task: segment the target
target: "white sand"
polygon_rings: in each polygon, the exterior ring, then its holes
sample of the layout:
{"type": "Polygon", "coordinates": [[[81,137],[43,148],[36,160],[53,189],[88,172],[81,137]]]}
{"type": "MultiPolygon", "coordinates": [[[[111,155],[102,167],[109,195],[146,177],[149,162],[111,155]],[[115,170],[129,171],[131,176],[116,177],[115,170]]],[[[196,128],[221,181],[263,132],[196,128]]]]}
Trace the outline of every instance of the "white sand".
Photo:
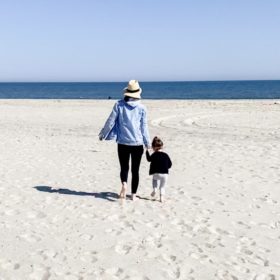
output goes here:
{"type": "Polygon", "coordinates": [[[271,101],[143,101],[149,111],[149,124],[151,136],[161,136],[174,165],[171,170],[166,203],[150,200],[151,179],[148,175],[149,166],[144,157],[141,166],[141,178],[138,194],[144,198],[136,202],[128,200],[122,203],[115,197],[120,190],[118,161],[115,142],[100,142],[97,136],[115,101],[48,101],[0,100],[0,265],[0,280],[60,280],[131,279],[135,280],[174,279],[196,279],[249,280],[280,279],[280,102],[271,101]],[[49,192],[50,187],[60,188],[60,192],[49,192]]]}

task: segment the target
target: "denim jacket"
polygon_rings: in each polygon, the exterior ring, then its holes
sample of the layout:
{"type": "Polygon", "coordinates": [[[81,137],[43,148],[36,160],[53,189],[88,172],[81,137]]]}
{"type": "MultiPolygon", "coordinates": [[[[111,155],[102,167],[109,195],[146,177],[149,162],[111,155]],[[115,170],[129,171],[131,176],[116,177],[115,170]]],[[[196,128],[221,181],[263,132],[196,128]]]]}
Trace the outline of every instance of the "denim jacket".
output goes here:
{"type": "Polygon", "coordinates": [[[111,140],[115,139],[118,144],[130,145],[132,146],[143,145],[150,148],[150,138],[148,129],[147,118],[147,114],[145,106],[141,104],[140,100],[136,100],[130,101],[118,100],[115,104],[112,111],[99,135],[100,139],[111,140]]]}

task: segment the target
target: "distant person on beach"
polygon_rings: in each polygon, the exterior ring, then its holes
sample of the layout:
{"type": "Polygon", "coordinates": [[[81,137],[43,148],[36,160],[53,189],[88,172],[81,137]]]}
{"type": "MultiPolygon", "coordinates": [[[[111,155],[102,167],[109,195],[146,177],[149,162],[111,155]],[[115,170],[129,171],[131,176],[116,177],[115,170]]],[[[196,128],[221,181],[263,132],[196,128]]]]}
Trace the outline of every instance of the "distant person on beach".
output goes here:
{"type": "Polygon", "coordinates": [[[151,194],[152,198],[153,197],[157,194],[156,193],[159,186],[160,196],[160,202],[164,202],[165,188],[167,183],[169,170],[171,168],[172,164],[172,163],[168,154],[162,151],[163,147],[163,143],[161,139],[155,136],[152,142],[152,148],[154,152],[151,156],[148,150],[146,150],[146,157],[149,162],[151,162],[150,166],[149,175],[153,175],[152,182],[153,190],[151,194]]]}
{"type": "Polygon", "coordinates": [[[129,162],[131,156],[131,171],[132,175],[131,184],[131,197],[133,201],[137,199],[136,195],[139,183],[139,171],[141,159],[144,151],[143,144],[146,148],[150,148],[150,139],[147,121],[147,114],[145,106],[141,104],[141,94],[142,90],[137,80],[130,80],[127,86],[124,90],[124,99],[117,101],[114,106],[112,111],[99,135],[99,140],[111,140],[115,139],[118,144],[118,154],[120,166],[120,177],[122,185],[119,197],[126,199],[127,184],[129,168],[129,162]]]}

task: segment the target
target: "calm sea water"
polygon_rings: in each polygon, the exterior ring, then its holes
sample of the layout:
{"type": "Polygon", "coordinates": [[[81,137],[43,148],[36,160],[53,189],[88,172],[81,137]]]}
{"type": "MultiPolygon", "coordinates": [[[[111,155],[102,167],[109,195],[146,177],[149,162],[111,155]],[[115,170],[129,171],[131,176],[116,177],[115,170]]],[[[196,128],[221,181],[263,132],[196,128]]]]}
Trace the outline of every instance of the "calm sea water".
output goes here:
{"type": "MultiPolygon", "coordinates": [[[[144,82],[140,83],[143,90],[142,97],[146,99],[280,99],[280,81],[274,81],[233,81],[177,82],[144,82]]],[[[0,98],[11,99],[106,99],[110,98],[114,99],[118,99],[122,98],[122,91],[128,82],[105,82],[81,83],[77,82],[73,83],[45,83],[0,83],[0,98]]]]}

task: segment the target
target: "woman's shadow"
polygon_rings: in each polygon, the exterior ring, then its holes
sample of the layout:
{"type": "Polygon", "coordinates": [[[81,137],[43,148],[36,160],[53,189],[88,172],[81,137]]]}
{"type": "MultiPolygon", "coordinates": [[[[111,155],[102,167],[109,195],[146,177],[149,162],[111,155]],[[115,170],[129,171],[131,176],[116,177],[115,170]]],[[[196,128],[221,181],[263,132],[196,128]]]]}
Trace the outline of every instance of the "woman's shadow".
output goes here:
{"type": "Polygon", "coordinates": [[[44,192],[53,193],[57,193],[67,195],[87,196],[91,196],[95,198],[98,198],[107,200],[113,202],[115,202],[119,197],[117,193],[109,192],[102,192],[96,193],[76,191],[65,188],[55,188],[55,189],[49,186],[36,186],[32,188],[34,188],[39,191],[44,192]]]}

